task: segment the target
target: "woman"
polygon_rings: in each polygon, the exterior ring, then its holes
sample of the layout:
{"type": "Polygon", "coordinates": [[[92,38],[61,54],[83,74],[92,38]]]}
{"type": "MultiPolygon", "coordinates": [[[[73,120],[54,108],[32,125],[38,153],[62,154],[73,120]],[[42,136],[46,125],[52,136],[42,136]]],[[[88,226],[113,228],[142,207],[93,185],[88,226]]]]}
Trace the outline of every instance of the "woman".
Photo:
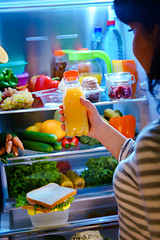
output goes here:
{"type": "MultiPolygon", "coordinates": [[[[156,240],[160,239],[160,120],[155,121],[144,128],[137,138],[135,143],[132,139],[128,139],[121,134],[109,125],[103,122],[94,105],[87,100],[80,98],[81,104],[85,106],[88,110],[88,117],[90,125],[90,130],[88,136],[98,139],[119,162],[119,163],[114,174],[113,182],[114,190],[119,212],[119,239],[124,240],[145,240],[149,239],[156,240]]],[[[119,19],[130,26],[134,33],[133,46],[133,51],[136,57],[148,75],[148,82],[149,90],[153,95],[155,94],[154,89],[159,84],[160,76],[160,0],[115,0],[114,5],[116,13],[119,19]]],[[[63,108],[61,107],[60,113],[63,115],[63,108]]],[[[64,116],[60,116],[63,123],[64,121],[64,116]]],[[[63,130],[65,127],[63,124],[63,130]]]]}

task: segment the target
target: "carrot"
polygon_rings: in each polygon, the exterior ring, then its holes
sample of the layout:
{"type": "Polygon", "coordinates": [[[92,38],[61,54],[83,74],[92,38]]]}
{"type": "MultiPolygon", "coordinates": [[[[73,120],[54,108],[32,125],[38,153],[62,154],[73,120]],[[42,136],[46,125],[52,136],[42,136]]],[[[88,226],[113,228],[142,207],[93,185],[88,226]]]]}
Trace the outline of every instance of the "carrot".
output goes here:
{"type": "Polygon", "coordinates": [[[13,140],[13,144],[17,146],[23,151],[24,151],[24,147],[22,141],[16,136],[14,136],[12,140],[13,140]]]}
{"type": "Polygon", "coordinates": [[[12,141],[12,134],[8,133],[7,135],[6,133],[6,142],[10,141],[11,139],[12,141]]]}
{"type": "Polygon", "coordinates": [[[9,153],[11,152],[12,146],[12,140],[9,140],[9,141],[5,143],[6,152],[9,153]]]}
{"type": "Polygon", "coordinates": [[[2,155],[6,152],[6,148],[4,146],[0,148],[0,155],[2,155]]]}
{"type": "Polygon", "coordinates": [[[12,147],[12,151],[16,158],[18,156],[19,152],[18,151],[18,147],[17,146],[13,144],[12,147]]]}

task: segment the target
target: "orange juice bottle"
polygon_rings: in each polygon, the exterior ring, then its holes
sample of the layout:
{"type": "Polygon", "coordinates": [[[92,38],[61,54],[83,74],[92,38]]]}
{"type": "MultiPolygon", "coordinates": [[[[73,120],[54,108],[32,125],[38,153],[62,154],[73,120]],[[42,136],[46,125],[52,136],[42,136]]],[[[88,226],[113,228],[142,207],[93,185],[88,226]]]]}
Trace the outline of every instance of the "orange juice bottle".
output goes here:
{"type": "Polygon", "coordinates": [[[86,97],[85,96],[79,82],[79,76],[78,71],[68,71],[64,72],[63,76],[65,80],[65,86],[62,103],[63,103],[64,114],[65,118],[65,127],[66,127],[65,131],[67,136],[70,137],[86,135],[88,134],[89,128],[87,114],[87,109],[80,103],[80,99],[81,95],[84,99],[86,97]]]}

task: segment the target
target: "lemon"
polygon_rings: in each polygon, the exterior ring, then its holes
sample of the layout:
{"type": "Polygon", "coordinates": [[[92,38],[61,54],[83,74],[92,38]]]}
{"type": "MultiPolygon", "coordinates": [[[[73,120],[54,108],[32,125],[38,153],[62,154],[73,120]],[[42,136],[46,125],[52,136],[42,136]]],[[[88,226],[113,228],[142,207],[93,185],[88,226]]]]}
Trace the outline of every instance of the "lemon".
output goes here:
{"type": "Polygon", "coordinates": [[[40,122],[35,123],[34,125],[38,130],[38,132],[42,123],[40,122]]]}
{"type": "Polygon", "coordinates": [[[0,63],[7,63],[9,59],[8,56],[8,55],[4,49],[0,46],[0,63]]]}
{"type": "Polygon", "coordinates": [[[26,131],[30,131],[39,132],[39,129],[35,126],[29,126],[26,130],[26,131]]]}

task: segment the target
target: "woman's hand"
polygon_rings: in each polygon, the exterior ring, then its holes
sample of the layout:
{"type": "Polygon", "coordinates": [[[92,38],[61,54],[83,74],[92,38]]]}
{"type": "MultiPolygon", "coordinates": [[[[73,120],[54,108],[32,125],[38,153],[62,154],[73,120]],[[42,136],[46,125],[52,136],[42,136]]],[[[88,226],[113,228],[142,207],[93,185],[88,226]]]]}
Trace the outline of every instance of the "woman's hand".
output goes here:
{"type": "Polygon", "coordinates": [[[81,104],[87,108],[88,119],[89,123],[89,131],[88,136],[95,138],[97,138],[98,130],[101,126],[103,121],[100,116],[96,108],[90,101],[85,99],[81,97],[80,100],[81,104]]]}
{"type": "Polygon", "coordinates": [[[60,105],[59,108],[60,110],[59,111],[60,115],[62,115],[60,118],[60,119],[63,124],[61,126],[62,130],[65,131],[65,126],[64,122],[65,124],[65,119],[64,114],[63,105],[60,105]]]}
{"type": "MultiPolygon", "coordinates": [[[[101,125],[102,124],[102,120],[96,108],[90,101],[85,99],[81,97],[80,100],[81,104],[87,108],[88,119],[89,123],[89,131],[88,136],[95,138],[97,137],[98,129],[101,125]]],[[[62,105],[58,108],[60,108],[59,113],[62,115],[60,119],[63,124],[65,121],[63,106],[62,105]]],[[[60,125],[65,132],[65,124],[60,125]]]]}
{"type": "MultiPolygon", "coordinates": [[[[103,121],[96,108],[90,101],[85,99],[81,97],[80,100],[81,104],[87,108],[87,111],[89,123],[89,131],[88,136],[95,138],[100,141],[115,158],[118,159],[119,153],[121,149],[121,147],[127,139],[127,138],[110,125],[107,123],[103,121]]],[[[64,124],[65,120],[63,107],[62,105],[58,108],[60,108],[59,113],[62,115],[60,119],[64,124]]],[[[65,124],[60,125],[65,132],[65,124]]]]}

